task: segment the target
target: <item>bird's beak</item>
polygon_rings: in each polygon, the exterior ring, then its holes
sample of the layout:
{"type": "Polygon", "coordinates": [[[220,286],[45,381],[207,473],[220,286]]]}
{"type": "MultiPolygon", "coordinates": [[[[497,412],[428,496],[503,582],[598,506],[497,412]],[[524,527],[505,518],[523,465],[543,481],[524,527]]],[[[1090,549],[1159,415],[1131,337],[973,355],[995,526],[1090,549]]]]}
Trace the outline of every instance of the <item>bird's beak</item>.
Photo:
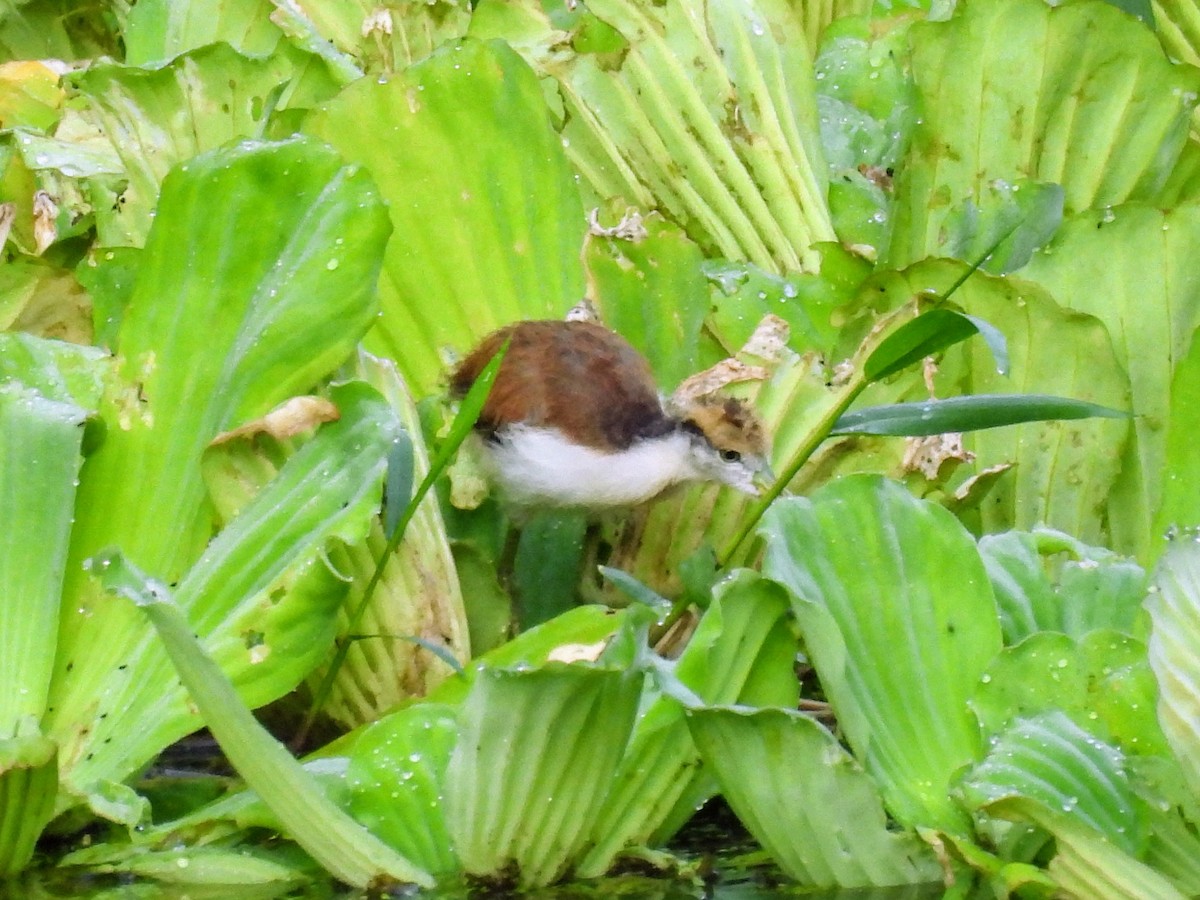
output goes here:
{"type": "Polygon", "coordinates": [[[761,465],[754,474],[753,479],[754,485],[762,491],[768,488],[776,481],[776,476],[772,469],[768,460],[764,458],[761,465]]]}
{"type": "Polygon", "coordinates": [[[735,486],[743,492],[752,496],[761,496],[764,490],[768,488],[775,481],[775,475],[767,461],[764,458],[751,474],[749,479],[740,482],[735,486]]]}

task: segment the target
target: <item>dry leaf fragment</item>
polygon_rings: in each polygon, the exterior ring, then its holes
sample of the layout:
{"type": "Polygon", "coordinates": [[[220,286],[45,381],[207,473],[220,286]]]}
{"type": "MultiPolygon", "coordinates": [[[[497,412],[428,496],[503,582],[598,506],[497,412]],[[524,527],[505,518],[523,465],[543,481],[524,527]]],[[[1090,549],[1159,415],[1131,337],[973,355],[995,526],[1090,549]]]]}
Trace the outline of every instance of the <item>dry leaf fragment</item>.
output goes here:
{"type": "Polygon", "coordinates": [[[337,421],[341,415],[335,404],[324,398],[309,396],[299,396],[287,400],[262,417],[219,435],[210,444],[219,445],[238,438],[264,433],[278,440],[293,437],[326,422],[337,421]]]}

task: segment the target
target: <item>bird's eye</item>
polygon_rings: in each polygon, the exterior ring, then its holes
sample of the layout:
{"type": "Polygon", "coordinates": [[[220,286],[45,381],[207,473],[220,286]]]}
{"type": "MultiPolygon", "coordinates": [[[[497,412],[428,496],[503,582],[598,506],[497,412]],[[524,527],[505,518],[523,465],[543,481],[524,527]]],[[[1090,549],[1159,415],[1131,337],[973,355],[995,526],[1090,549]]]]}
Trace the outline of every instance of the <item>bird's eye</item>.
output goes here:
{"type": "Polygon", "coordinates": [[[728,449],[719,451],[720,458],[726,462],[735,462],[740,461],[741,455],[739,451],[728,449]]]}

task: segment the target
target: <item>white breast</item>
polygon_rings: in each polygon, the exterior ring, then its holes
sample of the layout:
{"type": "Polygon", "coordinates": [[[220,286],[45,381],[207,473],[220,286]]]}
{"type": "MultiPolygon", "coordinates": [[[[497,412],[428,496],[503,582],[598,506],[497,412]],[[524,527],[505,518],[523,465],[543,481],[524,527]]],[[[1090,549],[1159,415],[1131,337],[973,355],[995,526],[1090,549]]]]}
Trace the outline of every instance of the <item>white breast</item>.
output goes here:
{"type": "Polygon", "coordinates": [[[506,427],[497,440],[487,442],[485,457],[492,478],[509,501],[524,506],[615,507],[633,505],[653,497],[673,484],[697,477],[692,465],[688,437],[680,432],[642,441],[623,451],[608,453],[569,443],[557,429],[539,428],[519,425],[506,427]]]}

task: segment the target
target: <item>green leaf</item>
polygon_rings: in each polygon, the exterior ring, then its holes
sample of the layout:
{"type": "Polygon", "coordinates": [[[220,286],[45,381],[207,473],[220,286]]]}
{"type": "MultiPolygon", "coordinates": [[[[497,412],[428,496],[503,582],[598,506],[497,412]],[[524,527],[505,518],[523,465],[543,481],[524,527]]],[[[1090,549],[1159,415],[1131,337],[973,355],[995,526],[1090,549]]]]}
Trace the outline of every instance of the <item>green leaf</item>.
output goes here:
{"type": "Polygon", "coordinates": [[[192,895],[234,891],[247,898],[275,896],[322,877],[320,871],[305,854],[292,844],[268,847],[189,846],[183,849],[148,850],[144,847],[114,844],[87,847],[92,853],[78,852],[71,854],[69,865],[82,865],[92,872],[103,875],[118,875],[133,881],[150,880],[161,891],[187,892],[192,895]]]}
{"type": "Polygon", "coordinates": [[[709,307],[708,289],[702,271],[703,257],[698,246],[686,238],[682,230],[654,216],[644,224],[646,235],[629,240],[590,236],[583,254],[590,289],[589,296],[596,304],[605,324],[622,335],[650,361],[661,391],[668,393],[686,378],[704,367],[700,360],[700,332],[709,307]]]}
{"type": "Polygon", "coordinates": [[[546,885],[560,878],[586,848],[595,816],[613,780],[637,711],[642,678],[636,673],[577,665],[553,664],[533,671],[485,668],[478,672],[460,713],[460,734],[446,772],[446,819],[452,840],[464,870],[478,876],[514,875],[519,885],[546,885]]]}
{"type": "Polygon", "coordinates": [[[148,577],[118,552],[109,551],[94,558],[93,565],[108,590],[132,600],[149,618],[196,706],[232,764],[278,818],[290,836],[334,876],[360,889],[386,878],[432,887],[432,878],[382,843],[329,800],[286,749],[254,719],[217,663],[204,652],[182,610],[172,601],[170,589],[148,577]]]}
{"type": "Polygon", "coordinates": [[[76,266],[75,275],[91,297],[93,309],[94,343],[98,346],[109,348],[116,346],[122,319],[134,285],[141,251],[132,247],[105,248],[76,266]]]}
{"type": "Polygon", "coordinates": [[[1096,835],[1084,825],[1068,822],[1058,824],[1054,831],[1058,852],[1048,865],[1049,872],[1062,889],[1072,896],[1094,898],[1098,900],[1182,900],[1185,896],[1159,872],[1119,849],[1112,841],[1096,835]]]}
{"type": "Polygon", "coordinates": [[[968,262],[983,259],[982,268],[993,274],[1000,275],[1020,269],[1027,264],[1034,251],[1049,241],[1063,220],[1064,191],[1061,185],[1035,182],[1024,178],[1011,183],[997,179],[981,188],[979,199],[967,198],[962,206],[953,210],[944,223],[945,238],[933,255],[953,257],[968,262]]]}
{"type": "Polygon", "coordinates": [[[1058,711],[1015,720],[991,745],[987,756],[967,773],[960,787],[965,800],[972,809],[990,809],[1003,816],[1006,802],[1023,802],[1011,811],[1020,819],[1030,819],[1019,811],[1031,806],[1038,811],[1031,819],[1054,832],[1053,822],[1060,817],[1082,823],[1132,856],[1137,854],[1146,837],[1143,824],[1139,819],[1134,793],[1123,770],[1124,756],[1118,749],[1093,737],[1058,711]]]}
{"type": "Polygon", "coordinates": [[[771,273],[817,269],[813,243],[834,239],[825,199],[827,174],[819,143],[812,65],[802,21],[788,4],[776,0],[708,4],[676,0],[650,6],[631,0],[593,0],[582,14],[566,22],[572,39],[565,41],[559,26],[533,2],[521,6],[522,17],[476,16],[472,32],[509,38],[542,73],[555,80],[563,113],[562,135],[568,155],[597,199],[621,197],[643,209],[659,208],[682,225],[708,255],[748,261],[771,273]],[[599,31],[607,40],[586,40],[599,31]]]}
{"type": "Polygon", "coordinates": [[[510,595],[500,582],[494,561],[474,543],[452,542],[451,546],[455,566],[463,593],[472,653],[481,655],[501,646],[515,629],[515,615],[510,595]]]}
{"type": "Polygon", "coordinates": [[[744,346],[766,314],[774,314],[787,322],[790,330],[789,346],[800,351],[812,349],[830,353],[840,331],[833,323],[838,308],[849,304],[858,294],[859,288],[870,272],[870,264],[864,259],[846,250],[839,244],[820,245],[821,264],[819,273],[790,273],[784,276],[773,275],[749,263],[735,263],[722,260],[707,260],[702,268],[711,285],[710,293],[713,310],[707,324],[726,351],[733,352],[744,346]]]}
{"type": "Polygon", "coordinates": [[[142,246],[156,214],[160,185],[172,167],[233,140],[262,136],[270,93],[290,76],[290,67],[283,59],[245,57],[226,44],[213,44],[189,52],[156,69],[100,62],[70,76],[70,82],[85,97],[89,108],[120,158],[127,181],[111,211],[102,204],[97,209],[100,244],[108,246],[142,246]]]}
{"type": "Polygon", "coordinates": [[[722,792],[741,821],[787,874],[804,886],[850,888],[896,886],[938,881],[942,874],[930,848],[911,833],[890,831],[879,791],[871,779],[827,730],[811,718],[792,710],[737,707],[708,707],[688,710],[687,722],[706,763],[712,767],[722,792]]]}
{"type": "Polygon", "coordinates": [[[1105,0],[1117,8],[1140,20],[1153,30],[1155,26],[1155,18],[1151,0],[1105,0]]]}
{"type": "Polygon", "coordinates": [[[994,588],[1006,644],[1013,644],[1037,631],[1058,631],[1077,638],[1096,628],[1112,628],[1131,633],[1145,594],[1146,574],[1136,563],[1104,549],[1089,546],[1061,532],[1042,528],[1029,532],[1011,532],[981,537],[978,547],[994,588]]]}
{"type": "Polygon", "coordinates": [[[712,773],[703,767],[680,706],[680,695],[709,703],[761,703],[785,706],[796,703],[798,690],[793,671],[797,648],[787,617],[787,602],[778,587],[749,572],[741,572],[718,590],[669,677],[658,671],[662,693],[646,703],[592,833],[593,845],[576,869],[583,878],[603,875],[624,848],[660,844],[671,837],[717,789],[712,773]]]}
{"type": "Polygon", "coordinates": [[[383,717],[366,727],[357,737],[350,752],[346,778],[349,811],[376,836],[421,867],[439,877],[459,871],[459,865],[447,832],[445,792],[452,787],[446,780],[446,771],[459,731],[455,708],[440,704],[420,703],[383,717]]]}
{"type": "Polygon", "coordinates": [[[1143,642],[1107,629],[1099,629],[1076,641],[1062,633],[1038,632],[1012,647],[1007,647],[989,664],[970,703],[986,732],[998,735],[1016,719],[1051,712],[1067,715],[1077,726],[1099,739],[1114,743],[1127,753],[1165,754],[1169,752],[1154,714],[1156,691],[1143,642]]]}
{"type": "Polygon", "coordinates": [[[1151,4],[1156,35],[1169,55],[1173,58],[1192,65],[1200,61],[1200,32],[1195,19],[1195,6],[1192,0],[1158,0],[1151,4]]]}
{"type": "MultiPolygon", "coordinates": [[[[1053,242],[1033,259],[1023,274],[1045,286],[1061,303],[1096,317],[1108,328],[1119,364],[1127,371],[1132,392],[1133,438],[1124,446],[1120,474],[1109,492],[1106,514],[1110,524],[1113,549],[1134,554],[1145,563],[1156,547],[1155,515],[1163,500],[1163,485],[1171,475],[1164,465],[1169,429],[1163,427],[1171,414],[1173,376],[1179,362],[1185,358],[1200,318],[1200,278],[1191,265],[1191,249],[1200,238],[1200,206],[1186,203],[1168,211],[1131,203],[1122,207],[1083,214],[1065,224],[1053,242]]],[[[1186,411],[1179,427],[1189,428],[1186,411]]]]}
{"type": "Polygon", "coordinates": [[[1085,401],[1044,395],[1000,394],[996,395],[975,395],[852,410],[839,418],[834,424],[832,434],[863,434],[905,436],[918,436],[970,431],[1007,426],[1034,421],[1079,419],[1095,417],[1129,418],[1129,413],[1085,401]]]}
{"type": "Polygon", "coordinates": [[[885,263],[897,268],[932,255],[956,208],[983,203],[995,179],[1015,184],[1020,179],[1063,186],[1065,214],[1156,197],[1187,138],[1188,121],[1200,87],[1200,74],[1188,67],[1172,65],[1146,27],[1106,3],[1075,3],[1053,8],[1037,0],[982,0],[959,6],[949,21],[920,23],[911,27],[912,65],[921,116],[905,159],[898,165],[892,238],[885,263]]]}
{"type": "MultiPolygon", "coordinates": [[[[364,172],[345,167],[333,151],[306,140],[283,143],[245,145],[198,157],[168,177],[119,336],[120,367],[99,408],[109,428],[104,442],[83,467],[64,595],[65,609],[47,727],[66,749],[92,744],[98,685],[138,680],[132,658],[147,633],[146,624],[128,607],[106,603],[78,566],[84,558],[113,543],[165,583],[177,582],[202,551],[213,530],[214,514],[206,499],[199,461],[215,435],[261,415],[283,400],[304,391],[345,359],[374,317],[371,295],[388,226],[384,211],[364,172]],[[288,230],[256,228],[265,207],[292,224],[288,230]]],[[[87,754],[64,750],[66,777],[87,754]]],[[[97,777],[124,778],[130,771],[94,772],[97,777]]]]}
{"type": "Polygon", "coordinates": [[[900,486],[877,477],[857,476],[834,481],[807,499],[793,498],[777,501],[764,518],[761,530],[767,545],[763,572],[788,588],[813,664],[852,749],[880,786],[890,812],[903,823],[962,833],[968,828],[963,815],[946,793],[955,770],[978,757],[982,743],[966,704],[989,659],[1000,649],[1001,635],[991,588],[972,539],[945,509],[914,498],[900,486]]]}
{"type": "MultiPolygon", "coordinates": [[[[43,830],[53,817],[58,784],[58,768],[57,749],[54,743],[24,727],[15,728],[5,719],[6,738],[0,739],[0,877],[8,878],[21,872],[31,860],[43,830]]],[[[18,691],[20,682],[9,681],[18,691]]]]}
{"type": "MultiPolygon", "coordinates": [[[[333,640],[337,613],[348,587],[344,575],[325,561],[332,545],[360,540],[378,507],[388,447],[399,426],[392,412],[374,390],[359,381],[336,387],[331,394],[342,418],[325,426],[297,451],[208,546],[202,558],[186,572],[174,593],[206,651],[236,686],[245,705],[260,707],[293,689],[328,653],[333,640]]],[[[168,744],[200,726],[186,694],[172,676],[171,662],[151,633],[128,626],[125,639],[132,643],[118,663],[97,672],[86,693],[81,685],[71,697],[80,703],[90,698],[95,719],[56,720],[82,758],[74,761],[65,778],[74,790],[101,778],[128,777],[168,744]],[[129,721],[142,723],[131,735],[129,721]]]]}
{"type": "MultiPolygon", "coordinates": [[[[0,682],[7,686],[0,694],[0,734],[15,735],[23,721],[39,721],[46,707],[57,641],[61,591],[72,525],[85,411],[70,403],[51,400],[16,381],[6,380],[0,387],[0,519],[5,523],[0,532],[0,583],[3,587],[3,612],[0,616],[0,682]]],[[[31,375],[39,367],[28,366],[31,375]]]]}
{"type": "Polygon", "coordinates": [[[1194,713],[1200,698],[1200,552],[1200,547],[1193,536],[1189,534],[1172,542],[1160,559],[1153,574],[1151,592],[1146,605],[1152,624],[1149,642],[1149,660],[1159,686],[1158,716],[1167,740],[1179,761],[1193,792],[1200,790],[1200,722],[1194,713]]]}
{"type": "Polygon", "coordinates": [[[224,0],[202,0],[180,5],[164,0],[141,0],[129,10],[123,34],[125,47],[125,61],[127,65],[145,67],[150,63],[168,59],[210,44],[223,42],[248,55],[266,55],[271,53],[282,34],[270,18],[274,7],[270,0],[242,0],[238,3],[224,0]]]}
{"type": "MultiPolygon", "coordinates": [[[[829,201],[836,231],[843,242],[871,248],[872,258],[887,247],[893,176],[917,118],[911,72],[907,71],[909,17],[882,17],[854,14],[865,12],[864,4],[844,3],[848,15],[835,20],[821,34],[820,50],[815,62],[822,141],[833,175],[830,182],[829,201]]],[[[835,14],[835,9],[805,9],[806,17],[835,14]]]]}
{"type": "Polygon", "coordinates": [[[78,406],[84,413],[95,412],[109,369],[107,355],[99,349],[61,341],[44,339],[26,333],[0,333],[0,385],[6,386],[19,383],[51,401],[78,406]]]}
{"type": "Polygon", "coordinates": [[[7,59],[43,59],[88,60],[103,55],[119,56],[120,48],[118,37],[114,31],[111,10],[97,7],[81,7],[72,0],[48,0],[32,3],[11,1],[5,4],[4,14],[0,21],[0,57],[7,59]]]}
{"type": "Polygon", "coordinates": [[[520,529],[510,586],[516,606],[518,620],[523,628],[539,624],[577,604],[588,529],[587,519],[582,513],[549,511],[533,515],[520,529]]]}
{"type": "Polygon", "coordinates": [[[787,601],[778,587],[749,572],[740,572],[720,587],[678,660],[670,678],[658,671],[662,694],[647,700],[601,810],[591,829],[591,846],[575,870],[582,877],[595,877],[609,870],[618,854],[627,847],[665,843],[718,789],[711,772],[700,763],[699,754],[691,738],[678,697],[684,695],[712,704],[736,703],[794,705],[799,694],[793,670],[798,646],[787,616],[787,601]]]}
{"type": "Polygon", "coordinates": [[[659,614],[663,615],[670,611],[671,605],[668,600],[628,573],[608,566],[600,566],[599,569],[602,576],[631,600],[642,604],[659,614]]]}
{"type": "Polygon", "coordinates": [[[368,342],[371,348],[394,359],[414,393],[419,397],[440,390],[445,375],[444,347],[466,352],[484,334],[517,319],[560,318],[583,293],[584,284],[578,260],[585,227],[582,205],[559,138],[551,129],[542,92],[535,76],[513,51],[501,45],[468,41],[441,49],[391,80],[361,79],[316,113],[305,127],[372,172],[389,204],[396,235],[388,247],[379,289],[383,313],[368,342]]]}
{"type": "Polygon", "coordinates": [[[387,477],[385,481],[384,508],[384,536],[390,540],[396,532],[405,508],[411,500],[414,483],[414,447],[411,435],[406,429],[399,434],[397,440],[389,452],[387,477]]]}
{"type": "Polygon", "coordinates": [[[400,71],[429,55],[440,45],[461,37],[465,33],[471,17],[472,5],[458,0],[447,0],[376,7],[355,3],[330,3],[319,0],[295,0],[285,5],[275,4],[278,11],[272,18],[301,46],[309,46],[309,40],[300,39],[299,35],[311,36],[310,40],[324,42],[341,57],[352,61],[367,74],[390,73],[400,71]]]}
{"type": "Polygon", "coordinates": [[[939,352],[976,334],[983,336],[995,358],[997,370],[1003,373],[1007,371],[1008,360],[1006,343],[1002,334],[986,322],[978,318],[947,309],[932,309],[905,323],[887,336],[864,362],[864,376],[871,381],[878,381],[896,374],[914,365],[924,358],[939,352]]]}
{"type": "MultiPolygon", "coordinates": [[[[1151,528],[1151,535],[1165,534],[1173,527],[1200,525],[1200,508],[1197,503],[1194,487],[1200,480],[1200,443],[1193,439],[1200,426],[1200,341],[1198,332],[1193,335],[1190,347],[1186,355],[1177,361],[1170,389],[1170,404],[1167,421],[1163,463],[1165,476],[1162,482],[1162,500],[1151,528]]],[[[1154,556],[1163,548],[1160,544],[1151,544],[1150,551],[1154,556]]]]}

